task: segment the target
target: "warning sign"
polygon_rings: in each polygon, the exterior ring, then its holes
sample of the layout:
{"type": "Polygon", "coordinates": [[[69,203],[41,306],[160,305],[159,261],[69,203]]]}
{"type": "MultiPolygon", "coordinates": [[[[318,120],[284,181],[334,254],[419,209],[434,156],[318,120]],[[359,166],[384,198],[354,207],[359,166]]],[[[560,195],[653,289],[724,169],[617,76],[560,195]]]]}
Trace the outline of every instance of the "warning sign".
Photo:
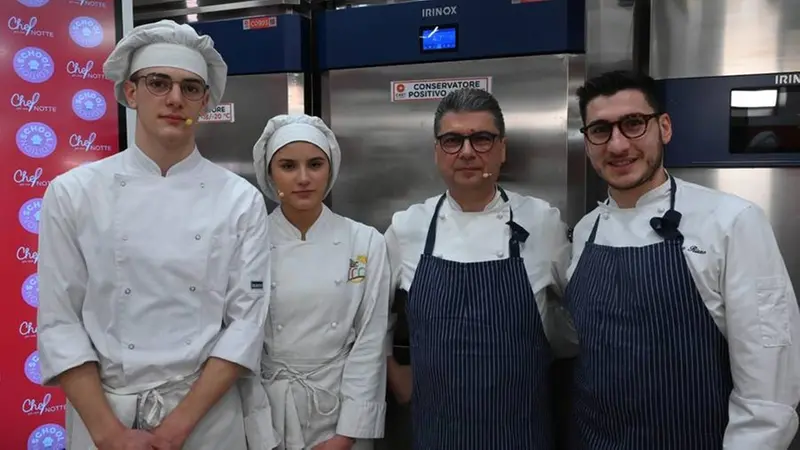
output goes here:
{"type": "Polygon", "coordinates": [[[449,93],[456,90],[466,88],[475,88],[485,90],[491,93],[491,77],[477,77],[472,78],[433,79],[423,80],[391,81],[392,98],[392,102],[423,100],[439,100],[445,97],[449,93]]]}
{"type": "Polygon", "coordinates": [[[198,118],[199,123],[235,123],[234,107],[234,103],[224,103],[217,106],[212,110],[203,115],[198,118]]]}

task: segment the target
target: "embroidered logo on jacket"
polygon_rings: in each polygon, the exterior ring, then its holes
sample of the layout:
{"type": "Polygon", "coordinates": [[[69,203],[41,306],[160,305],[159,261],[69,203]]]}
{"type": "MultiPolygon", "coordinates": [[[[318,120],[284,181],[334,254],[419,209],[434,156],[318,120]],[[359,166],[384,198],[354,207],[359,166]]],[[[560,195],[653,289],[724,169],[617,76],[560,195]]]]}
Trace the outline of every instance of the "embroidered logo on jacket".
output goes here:
{"type": "Polygon", "coordinates": [[[252,291],[253,290],[263,290],[263,282],[261,281],[251,281],[250,286],[252,291]]]}
{"type": "Polygon", "coordinates": [[[348,272],[348,277],[347,281],[351,283],[357,284],[362,282],[366,277],[367,255],[359,255],[354,259],[350,259],[349,267],[348,272]]]}

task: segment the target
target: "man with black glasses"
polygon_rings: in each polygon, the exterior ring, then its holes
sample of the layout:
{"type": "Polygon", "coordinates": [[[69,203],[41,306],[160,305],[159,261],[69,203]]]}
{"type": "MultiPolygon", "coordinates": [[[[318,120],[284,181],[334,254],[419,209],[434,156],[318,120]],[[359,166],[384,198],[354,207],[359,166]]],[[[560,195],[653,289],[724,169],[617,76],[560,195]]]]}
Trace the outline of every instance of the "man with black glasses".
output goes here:
{"type": "Polygon", "coordinates": [[[608,199],[582,219],[575,228],[572,260],[565,300],[579,336],[580,349],[575,368],[575,425],[577,450],[630,449],[666,450],[723,449],[728,450],[787,450],[799,425],[795,409],[800,399],[800,314],[795,293],[770,225],[763,211],[756,205],[738,197],[677,179],[663,168],[664,147],[672,136],[671,122],[657,98],[653,78],[631,72],[610,72],[588,80],[578,93],[587,153],[593,167],[608,184],[608,199]]]}
{"type": "Polygon", "coordinates": [[[219,103],[225,88],[227,67],[208,36],[199,36],[190,26],[164,21],[138,27],[120,41],[104,65],[105,75],[115,83],[117,101],[137,112],[135,145],[116,155],[71,170],[52,181],[44,196],[40,224],[38,343],[43,384],[61,386],[69,401],[67,420],[69,449],[165,449],[210,450],[247,448],[246,434],[260,437],[250,448],[272,449],[274,442],[266,399],[260,410],[246,411],[237,384],[245,374],[258,373],[269,296],[269,248],[265,202],[259,191],[246,180],[204,159],[195,147],[194,126],[201,113],[219,103]],[[245,429],[263,424],[263,430],[245,429]]]}
{"type": "Polygon", "coordinates": [[[394,215],[386,236],[395,287],[408,293],[406,308],[411,346],[411,369],[400,365],[389,356],[389,384],[399,400],[411,399],[413,449],[466,449],[553,450],[554,444],[550,398],[549,372],[554,353],[569,355],[574,348],[571,329],[555,295],[561,292],[570,251],[566,230],[558,210],[542,200],[506,191],[496,183],[506,156],[505,122],[496,98],[484,90],[469,89],[452,92],[441,101],[434,117],[435,161],[449,190],[394,215]]]}

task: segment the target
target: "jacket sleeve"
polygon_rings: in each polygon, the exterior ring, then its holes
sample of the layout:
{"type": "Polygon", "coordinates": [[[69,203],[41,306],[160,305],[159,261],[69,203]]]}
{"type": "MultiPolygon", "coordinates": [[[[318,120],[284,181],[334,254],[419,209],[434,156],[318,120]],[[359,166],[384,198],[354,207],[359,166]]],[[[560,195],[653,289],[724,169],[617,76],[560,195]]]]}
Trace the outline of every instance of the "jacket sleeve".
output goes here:
{"type": "Polygon", "coordinates": [[[390,272],[384,237],[373,230],[368,252],[366,285],[355,323],[356,333],[355,341],[345,363],[341,387],[342,404],[337,429],[337,434],[354,438],[375,439],[383,437],[386,405],[385,401],[387,380],[384,341],[387,332],[389,300],[390,272]]]}
{"type": "Polygon", "coordinates": [[[393,354],[394,331],[397,320],[397,313],[392,312],[394,304],[396,291],[400,286],[400,273],[402,265],[402,261],[399,242],[391,224],[384,235],[388,257],[389,271],[390,275],[389,298],[389,302],[388,307],[389,315],[387,331],[384,341],[384,350],[387,357],[393,354]]]}
{"type": "Polygon", "coordinates": [[[86,263],[78,243],[75,212],[68,192],[63,183],[63,179],[55,178],[44,193],[39,222],[39,258],[38,267],[39,289],[39,304],[37,316],[37,342],[43,386],[57,386],[56,378],[64,372],[88,362],[98,362],[98,357],[83,324],[82,313],[88,278],[86,263]]]}
{"type": "Polygon", "coordinates": [[[234,252],[230,267],[229,279],[225,302],[224,329],[210,356],[226,360],[249,369],[253,373],[259,373],[264,336],[264,327],[267,316],[270,297],[270,252],[268,238],[268,218],[265,203],[260,193],[253,188],[250,200],[237,225],[237,247],[234,252]]]}
{"type": "Polygon", "coordinates": [[[789,447],[798,428],[798,417],[795,410],[800,400],[800,312],[794,290],[771,227],[766,217],[758,207],[751,205],[738,215],[727,238],[726,255],[721,281],[722,294],[725,310],[726,332],[729,347],[731,371],[734,386],[729,401],[729,421],[723,444],[724,450],[785,449],[789,447]]]}
{"type": "Polygon", "coordinates": [[[566,225],[561,219],[560,211],[552,206],[543,216],[543,238],[541,243],[537,243],[546,253],[546,259],[549,263],[551,277],[553,281],[541,294],[544,305],[541,309],[544,331],[550,343],[555,356],[561,358],[571,358],[577,355],[579,349],[577,333],[572,320],[563,303],[563,299],[566,288],[566,274],[571,258],[571,245],[568,238],[566,225]]]}

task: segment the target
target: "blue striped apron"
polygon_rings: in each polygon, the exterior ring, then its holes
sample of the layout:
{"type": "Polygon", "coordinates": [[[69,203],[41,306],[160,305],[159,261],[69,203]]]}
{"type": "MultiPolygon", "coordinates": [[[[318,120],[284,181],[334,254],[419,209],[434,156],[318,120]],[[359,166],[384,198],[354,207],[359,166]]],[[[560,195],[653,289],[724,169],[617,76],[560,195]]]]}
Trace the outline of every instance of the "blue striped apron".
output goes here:
{"type": "Polygon", "coordinates": [[[575,447],[581,450],[720,450],[728,420],[728,400],[732,386],[727,342],[712,319],[694,283],[682,250],[683,237],[678,228],[681,216],[675,209],[676,182],[671,176],[670,209],[663,217],[651,219],[651,225],[664,241],[643,247],[611,247],[594,244],[600,220],[598,216],[566,291],[566,307],[573,317],[580,341],[580,352],[575,365],[574,419],[577,433],[575,447]]]}
{"type": "MultiPolygon", "coordinates": [[[[442,194],[431,220],[425,246],[409,292],[406,312],[409,324],[411,364],[413,375],[412,414],[413,446],[414,450],[552,450],[552,429],[549,398],[549,370],[552,360],[551,348],[544,334],[538,309],[520,252],[520,243],[527,239],[528,233],[510,217],[509,259],[466,263],[450,261],[433,256],[439,211],[446,197],[442,194]]],[[[499,188],[502,199],[508,203],[507,194],[499,188]]]]}

